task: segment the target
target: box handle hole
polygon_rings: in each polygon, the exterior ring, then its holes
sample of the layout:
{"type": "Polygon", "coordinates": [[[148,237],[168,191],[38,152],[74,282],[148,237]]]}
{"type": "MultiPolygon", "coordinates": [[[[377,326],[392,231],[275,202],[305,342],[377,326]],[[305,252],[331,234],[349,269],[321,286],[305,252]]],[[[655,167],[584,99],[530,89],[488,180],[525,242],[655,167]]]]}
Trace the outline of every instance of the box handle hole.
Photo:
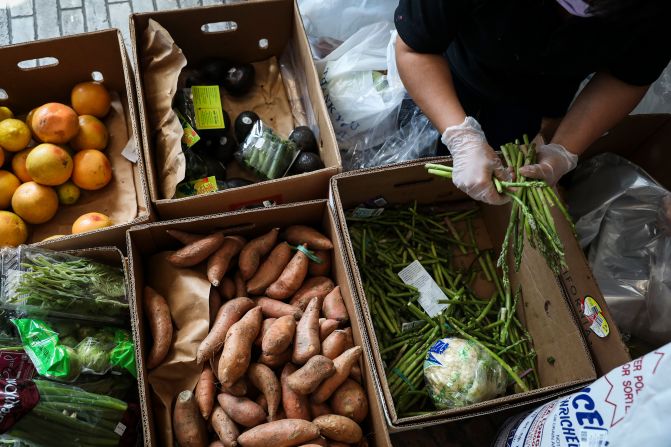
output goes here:
{"type": "Polygon", "coordinates": [[[98,82],[102,82],[104,81],[104,77],[102,73],[98,71],[93,71],[91,74],[91,76],[92,80],[98,82]]]}
{"type": "Polygon", "coordinates": [[[238,26],[237,22],[231,21],[224,21],[220,22],[207,23],[201,26],[201,31],[204,33],[218,33],[233,32],[237,30],[238,26]]]}
{"type": "Polygon", "coordinates": [[[263,38],[259,40],[258,44],[259,48],[263,50],[267,50],[269,46],[269,44],[268,39],[264,38],[263,38]]]}
{"type": "Polygon", "coordinates": [[[434,178],[426,178],[428,179],[424,179],[407,182],[398,183],[393,185],[396,188],[406,187],[420,184],[429,183],[434,181],[434,178]]]}
{"type": "Polygon", "coordinates": [[[39,68],[44,68],[52,66],[55,66],[59,64],[59,59],[52,57],[45,57],[41,58],[31,59],[21,61],[17,64],[20,69],[25,70],[29,70],[39,68]]]}
{"type": "Polygon", "coordinates": [[[8,99],[9,97],[7,93],[4,89],[0,88],[0,101],[4,101],[8,99]]]}

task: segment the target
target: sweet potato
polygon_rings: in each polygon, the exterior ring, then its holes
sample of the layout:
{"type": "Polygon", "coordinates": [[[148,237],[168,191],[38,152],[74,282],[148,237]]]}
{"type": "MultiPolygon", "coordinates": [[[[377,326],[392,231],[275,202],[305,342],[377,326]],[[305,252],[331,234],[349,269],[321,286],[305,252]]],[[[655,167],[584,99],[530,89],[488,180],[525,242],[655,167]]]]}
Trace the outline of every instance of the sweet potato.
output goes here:
{"type": "MultiPolygon", "coordinates": [[[[218,439],[211,441],[208,447],[227,447],[218,439]]],[[[238,445],[236,439],[236,446],[238,445]]]]}
{"type": "Polygon", "coordinates": [[[296,322],[293,316],[289,315],[286,315],[275,320],[264,335],[261,345],[263,352],[268,354],[275,355],[279,354],[287,350],[293,341],[296,328],[296,322]]]}
{"type": "Polygon", "coordinates": [[[237,322],[231,326],[227,333],[219,365],[219,372],[218,376],[223,386],[229,387],[242,377],[250,364],[252,347],[254,340],[258,335],[261,328],[262,320],[261,307],[255,307],[249,311],[237,322]]]}
{"type": "Polygon", "coordinates": [[[201,239],[205,236],[201,234],[195,234],[173,229],[166,229],[166,233],[183,244],[188,245],[201,239]]]}
{"type": "Polygon", "coordinates": [[[307,274],[308,258],[301,250],[297,250],[291,260],[286,266],[278,278],[266,290],[266,295],[270,298],[280,300],[286,299],[293,295],[301,286],[307,274]]]}
{"type": "Polygon", "coordinates": [[[266,420],[266,414],[262,408],[253,401],[244,397],[238,397],[230,395],[226,393],[220,393],[217,397],[219,404],[224,411],[232,420],[241,425],[248,428],[254,427],[262,423],[266,420]]]}
{"type": "Polygon", "coordinates": [[[319,436],[319,429],[311,422],[299,419],[286,419],[262,424],[243,433],[238,437],[238,443],[243,447],[292,447],[300,445],[319,436]]]}
{"type": "Polygon", "coordinates": [[[242,278],[239,271],[237,271],[234,276],[235,292],[236,297],[244,297],[248,295],[245,281],[242,278]]]}
{"type": "Polygon", "coordinates": [[[321,346],[319,334],[319,319],[320,299],[315,297],[311,300],[296,327],[296,334],[294,342],[292,360],[296,364],[303,365],[313,356],[319,354],[321,350],[321,346]]]}
{"type": "Polygon", "coordinates": [[[353,337],[352,328],[350,327],[346,327],[346,328],[342,330],[346,333],[347,337],[346,345],[346,349],[349,349],[355,346],[353,337]]]}
{"type": "Polygon", "coordinates": [[[252,240],[245,245],[240,253],[239,260],[239,268],[242,278],[247,281],[255,274],[259,267],[262,258],[268,254],[276,244],[279,232],[279,228],[274,228],[267,233],[252,240]]]}
{"type": "Polygon", "coordinates": [[[267,318],[279,318],[286,315],[294,316],[294,319],[298,320],[302,317],[303,313],[299,308],[283,302],[265,297],[261,297],[254,300],[257,306],[261,306],[263,315],[267,318]]]}
{"type": "Polygon", "coordinates": [[[280,354],[272,354],[262,353],[259,357],[258,362],[268,366],[273,369],[281,367],[287,363],[291,361],[292,350],[288,349],[280,354]]]}
{"type": "Polygon", "coordinates": [[[336,286],[324,299],[322,309],[324,316],[329,319],[334,319],[343,324],[349,321],[349,316],[340,292],[340,287],[336,286]]]}
{"type": "Polygon", "coordinates": [[[328,404],[324,403],[316,403],[310,400],[310,412],[313,419],[319,416],[331,414],[333,413],[330,408],[328,404]]]}
{"type": "Polygon", "coordinates": [[[268,366],[258,363],[251,363],[247,371],[247,376],[252,385],[262,393],[266,398],[268,408],[267,412],[270,421],[276,418],[278,409],[281,402],[281,392],[280,383],[275,374],[268,366]]]}
{"type": "Polygon", "coordinates": [[[309,276],[329,276],[331,271],[331,252],[323,250],[315,250],[314,252],[315,256],[323,262],[318,263],[311,260],[309,264],[308,270],[309,276]]]}
{"type": "Polygon", "coordinates": [[[219,285],[218,290],[223,299],[228,300],[235,298],[236,292],[235,283],[232,279],[228,277],[224,277],[219,285]]]}
{"type": "MultiPolygon", "coordinates": [[[[344,443],[336,441],[332,441],[328,442],[328,447],[351,447],[351,445],[347,443],[344,443]]],[[[358,443],[357,446],[359,445],[358,443]]]]}
{"type": "Polygon", "coordinates": [[[216,315],[217,315],[222,303],[221,297],[217,289],[211,287],[209,295],[209,302],[210,324],[210,329],[216,320],[216,315]]]}
{"type": "Polygon", "coordinates": [[[248,386],[247,382],[245,378],[242,378],[237,381],[230,387],[221,386],[222,391],[237,397],[242,397],[246,395],[248,390],[248,386]]]}
{"type": "Polygon", "coordinates": [[[296,366],[290,363],[287,363],[282,370],[280,378],[282,393],[282,406],[286,414],[288,419],[298,419],[311,420],[311,416],[309,410],[309,401],[307,395],[299,394],[289,387],[287,381],[288,377],[297,370],[296,366]]]}
{"type": "Polygon", "coordinates": [[[362,373],[361,368],[359,364],[354,364],[350,372],[350,376],[349,377],[353,380],[361,384],[362,380],[362,373]]]}
{"type": "Polygon", "coordinates": [[[322,342],[332,333],[337,329],[339,325],[338,321],[332,319],[320,318],[320,339],[322,342]]]}
{"type": "Polygon", "coordinates": [[[328,442],[325,438],[321,437],[320,437],[309,441],[309,442],[300,446],[301,447],[329,447],[328,442]]]}
{"type": "Polygon", "coordinates": [[[267,400],[263,394],[259,394],[255,401],[258,405],[262,407],[267,414],[268,412],[268,404],[267,400]]]}
{"type": "Polygon", "coordinates": [[[196,386],[194,394],[201,414],[204,419],[207,420],[212,412],[214,406],[216,389],[216,378],[209,364],[206,363],[202,371],[196,386]]]}
{"type": "MultiPolygon", "coordinates": [[[[275,318],[267,318],[263,320],[261,330],[260,329],[259,334],[257,337],[254,342],[254,346],[259,347],[263,346],[262,345],[262,341],[265,334],[270,328],[272,325],[277,319],[275,318]]],[[[294,318],[292,317],[287,317],[292,319],[294,318]]]]}
{"type": "Polygon", "coordinates": [[[197,363],[199,364],[211,358],[217,352],[221,349],[224,344],[225,338],[228,331],[231,326],[238,321],[250,310],[255,306],[254,302],[248,298],[236,298],[225,303],[219,310],[212,328],[207,336],[200,344],[197,351],[197,363]]]}
{"type": "Polygon", "coordinates": [[[343,330],[336,330],[327,337],[322,343],[322,354],[329,358],[333,360],[341,354],[346,351],[347,337],[347,333],[343,330]]]}
{"type": "Polygon", "coordinates": [[[144,289],[143,300],[143,308],[149,323],[150,330],[153,339],[153,343],[149,354],[147,358],[147,369],[152,369],[160,365],[167,355],[172,343],[173,329],[172,321],[170,311],[166,300],[151,287],[146,286],[144,289]]]}
{"type": "Polygon", "coordinates": [[[304,310],[312,297],[317,297],[323,300],[326,295],[334,289],[334,283],[330,278],[324,277],[313,277],[307,279],[291,299],[290,304],[294,305],[304,310]]]}
{"type": "Polygon", "coordinates": [[[362,431],[358,424],[345,416],[333,415],[328,415],[320,416],[314,419],[313,423],[319,427],[321,435],[330,440],[351,444],[359,442],[363,435],[362,431]]]}
{"type": "Polygon", "coordinates": [[[214,287],[218,287],[221,281],[228,270],[232,259],[240,252],[246,241],[245,239],[239,236],[227,236],[219,248],[208,258],[207,267],[207,278],[214,287]]]}
{"type": "Polygon", "coordinates": [[[191,267],[196,265],[205,260],[221,246],[224,241],[224,235],[219,232],[203,237],[185,246],[169,255],[167,259],[174,267],[191,267]]]}
{"type": "Polygon", "coordinates": [[[219,405],[216,405],[212,413],[211,424],[221,443],[225,447],[238,447],[237,438],[240,433],[235,423],[234,422],[219,405]]]}
{"type": "Polygon", "coordinates": [[[358,423],[362,422],[368,414],[368,401],[365,392],[360,384],[351,379],[347,379],[332,395],[330,399],[330,403],[334,414],[348,417],[358,423]]]}
{"type": "Polygon", "coordinates": [[[268,287],[279,278],[281,274],[291,259],[291,248],[285,241],[276,246],[247,283],[247,292],[253,295],[258,295],[263,294],[268,287]]]}
{"type": "Polygon", "coordinates": [[[310,250],[332,250],[333,246],[332,241],[312,227],[301,225],[292,225],[285,230],[284,236],[288,243],[295,245],[306,244],[310,250]]]}
{"type": "Polygon", "coordinates": [[[178,394],[173,411],[173,431],[180,447],[206,447],[208,444],[208,440],[206,424],[200,413],[193,392],[186,390],[178,394]]]}
{"type": "Polygon", "coordinates": [[[315,355],[307,361],[307,363],[288,377],[287,382],[288,386],[293,390],[298,393],[307,395],[316,390],[322,382],[332,376],[336,371],[332,360],[320,355],[315,355]]]}
{"type": "Polygon", "coordinates": [[[361,356],[362,352],[362,348],[360,346],[356,346],[343,353],[332,361],[336,372],[328,378],[324,380],[314,392],[311,397],[311,400],[316,403],[321,403],[326,401],[335,391],[342,384],[348,379],[352,366],[356,363],[361,356]]]}

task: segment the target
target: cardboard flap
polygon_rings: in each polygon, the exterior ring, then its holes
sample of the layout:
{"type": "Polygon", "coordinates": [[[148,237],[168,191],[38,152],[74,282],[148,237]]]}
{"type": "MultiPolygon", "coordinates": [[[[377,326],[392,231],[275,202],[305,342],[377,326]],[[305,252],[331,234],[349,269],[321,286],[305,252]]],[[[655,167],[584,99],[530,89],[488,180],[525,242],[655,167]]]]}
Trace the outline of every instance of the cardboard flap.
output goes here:
{"type": "Polygon", "coordinates": [[[141,36],[150,17],[160,23],[171,35],[176,43],[189,58],[190,63],[197,63],[207,58],[218,57],[224,52],[229,58],[238,62],[249,62],[263,60],[273,55],[279,56],[284,49],[291,34],[291,21],[293,10],[293,2],[289,0],[265,0],[262,8],[257,7],[259,2],[230,4],[225,8],[216,6],[139,14],[133,15],[133,24],[136,36],[141,36]],[[233,29],[222,31],[204,31],[203,26],[219,22],[234,22],[233,29]],[[274,27],[266,27],[258,25],[272,20],[274,27]],[[267,40],[267,46],[263,49],[260,44],[261,39],[267,40]]]}

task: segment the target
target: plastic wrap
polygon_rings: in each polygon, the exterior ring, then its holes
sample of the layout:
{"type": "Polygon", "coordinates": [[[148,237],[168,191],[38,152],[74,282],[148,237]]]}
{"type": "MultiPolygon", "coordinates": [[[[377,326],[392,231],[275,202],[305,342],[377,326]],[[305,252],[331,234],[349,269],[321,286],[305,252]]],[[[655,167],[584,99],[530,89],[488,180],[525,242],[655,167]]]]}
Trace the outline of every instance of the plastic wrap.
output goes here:
{"type": "Polygon", "coordinates": [[[115,323],[122,323],[128,320],[129,310],[126,294],[124,274],[123,270],[83,258],[63,253],[26,246],[21,246],[16,249],[5,251],[2,264],[2,289],[0,295],[0,304],[5,314],[15,318],[52,316],[115,323]]]}
{"type": "Polygon", "coordinates": [[[126,427],[121,421],[127,408],[127,403],[105,395],[89,393],[76,387],[43,380],[21,380],[2,378],[0,382],[0,399],[3,403],[3,417],[0,421],[0,442],[7,443],[11,441],[25,443],[32,446],[53,446],[66,445],[75,447],[86,446],[118,445],[126,427]]]}
{"type": "Polygon", "coordinates": [[[251,131],[242,144],[239,152],[240,162],[255,173],[259,177],[263,179],[274,179],[282,177],[286,174],[300,152],[297,147],[292,141],[282,139],[268,126],[259,119],[254,125],[251,131]]]}
{"type": "Polygon", "coordinates": [[[438,409],[451,409],[482,402],[496,397],[505,394],[507,383],[507,374],[500,364],[484,350],[473,342],[453,337],[438,340],[432,345],[427,354],[423,368],[424,374],[432,400],[438,409]]]}
{"type": "Polygon", "coordinates": [[[589,246],[588,258],[596,279],[620,330],[655,345],[671,341],[671,238],[666,230],[669,228],[669,193],[635,165],[613,154],[603,154],[581,164],[573,176],[571,185],[567,192],[567,203],[576,223],[576,229],[583,248],[589,246]]]}

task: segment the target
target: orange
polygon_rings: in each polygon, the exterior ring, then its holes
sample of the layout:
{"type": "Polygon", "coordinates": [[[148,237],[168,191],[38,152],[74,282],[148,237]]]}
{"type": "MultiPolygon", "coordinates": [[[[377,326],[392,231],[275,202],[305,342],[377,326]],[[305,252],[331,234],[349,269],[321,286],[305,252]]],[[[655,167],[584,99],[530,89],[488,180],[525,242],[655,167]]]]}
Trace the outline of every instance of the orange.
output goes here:
{"type": "Polygon", "coordinates": [[[26,168],[26,158],[33,148],[28,148],[15,154],[12,160],[11,166],[14,173],[22,182],[27,182],[32,181],[32,178],[28,172],[26,168]]]}
{"type": "Polygon", "coordinates": [[[60,203],[64,205],[71,205],[77,202],[80,196],[80,189],[70,181],[69,181],[61,185],[56,188],[60,203]]]}
{"type": "Polygon", "coordinates": [[[2,106],[1,108],[0,106],[0,121],[2,121],[9,118],[13,118],[14,116],[13,112],[7,107],[2,106]]]}
{"type": "Polygon", "coordinates": [[[10,205],[12,197],[14,193],[21,183],[15,175],[8,171],[0,170],[0,209],[6,209],[10,205]]]}
{"type": "Polygon", "coordinates": [[[109,136],[107,129],[103,123],[97,118],[91,115],[82,115],[78,118],[80,129],[76,137],[70,141],[70,147],[76,151],[88,149],[104,150],[107,145],[109,136]]]}
{"type": "Polygon", "coordinates": [[[73,224],[72,229],[72,234],[81,233],[91,231],[98,229],[107,227],[113,225],[113,223],[109,217],[101,213],[92,212],[83,215],[78,218],[73,224]]]}
{"type": "Polygon", "coordinates": [[[11,117],[0,122],[0,146],[6,150],[12,152],[17,152],[23,150],[29,143],[31,139],[31,133],[29,127],[22,121],[11,117]]]}
{"type": "Polygon", "coordinates": [[[66,143],[76,136],[79,130],[79,124],[77,115],[73,109],[63,104],[57,103],[48,103],[34,110],[31,120],[31,127],[35,135],[43,142],[59,144],[66,143]]]}
{"type": "Polygon", "coordinates": [[[33,224],[40,224],[49,221],[56,213],[58,209],[58,197],[53,188],[36,183],[31,181],[23,184],[18,187],[13,196],[11,202],[14,212],[27,222],[33,224]]]}
{"type": "Polygon", "coordinates": [[[28,231],[25,222],[17,215],[8,211],[0,211],[0,247],[5,246],[17,246],[23,243],[27,240],[28,231]]]}
{"type": "Polygon", "coordinates": [[[76,153],[74,159],[74,169],[72,173],[72,180],[77,187],[86,190],[97,190],[102,188],[108,184],[112,177],[112,170],[110,162],[104,154],[97,150],[87,149],[76,153]]]}
{"type": "Polygon", "coordinates": [[[28,155],[26,159],[26,168],[28,173],[34,181],[40,184],[50,186],[55,186],[65,183],[71,176],[73,169],[73,163],[72,159],[66,150],[56,145],[47,143],[43,143],[35,147],[28,155]]]}
{"type": "Polygon", "coordinates": [[[0,150],[0,167],[2,167],[5,161],[5,154],[3,149],[1,147],[0,150]]]}
{"type": "Polygon", "coordinates": [[[41,142],[41,140],[36,136],[34,131],[32,127],[32,118],[37,108],[34,108],[26,115],[25,122],[31,132],[31,133],[33,137],[36,141],[41,142]]]}
{"type": "Polygon", "coordinates": [[[101,83],[95,82],[84,82],[76,85],[71,92],[71,103],[73,107],[79,115],[92,115],[99,118],[106,116],[109,111],[111,100],[109,93],[105,87],[101,83]]]}

